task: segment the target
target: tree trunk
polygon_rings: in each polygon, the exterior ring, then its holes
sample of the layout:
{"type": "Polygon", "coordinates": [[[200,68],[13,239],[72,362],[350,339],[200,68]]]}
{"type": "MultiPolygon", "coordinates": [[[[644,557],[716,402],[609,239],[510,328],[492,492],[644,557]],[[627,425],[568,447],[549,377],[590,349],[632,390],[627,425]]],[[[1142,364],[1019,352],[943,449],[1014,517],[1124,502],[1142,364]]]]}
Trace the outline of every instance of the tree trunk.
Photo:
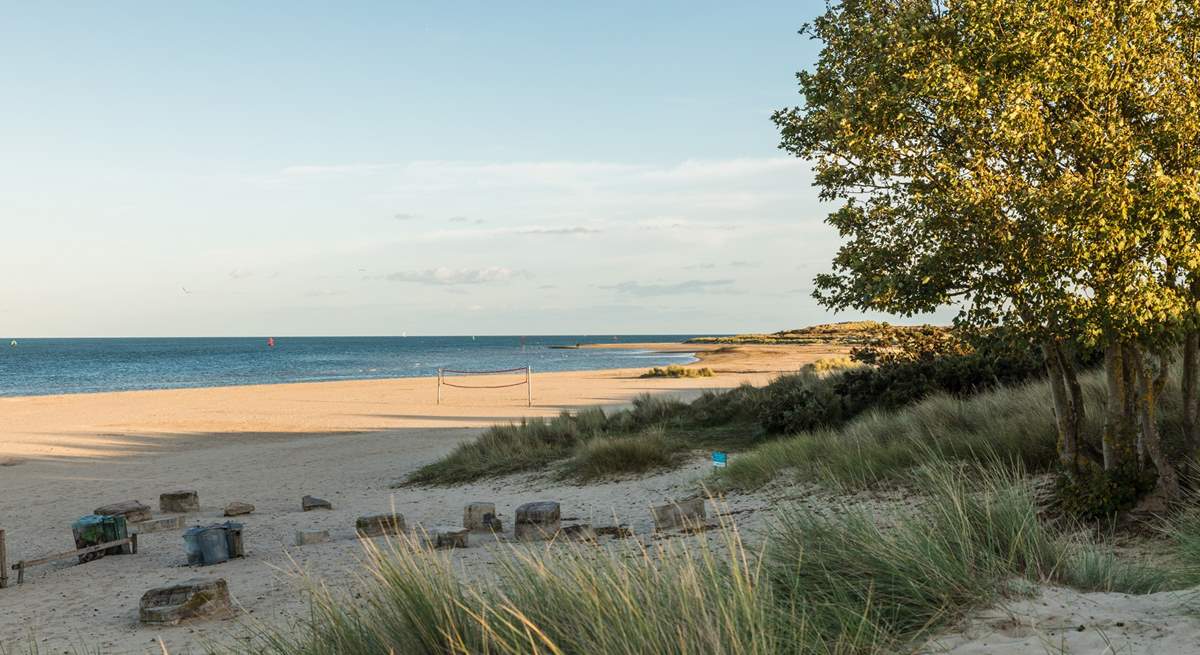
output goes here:
{"type": "Polygon", "coordinates": [[[1193,458],[1200,449],[1200,330],[1192,329],[1186,332],[1183,351],[1181,391],[1182,391],[1182,417],[1185,441],[1193,458]]]}
{"type": "Polygon", "coordinates": [[[1102,448],[1104,470],[1113,470],[1133,464],[1136,453],[1137,432],[1136,419],[1136,391],[1128,354],[1129,347],[1116,341],[1110,341],[1105,348],[1105,367],[1107,390],[1105,421],[1102,448]]]}
{"type": "Polygon", "coordinates": [[[1102,462],[1102,453],[1088,437],[1084,432],[1084,424],[1086,417],[1086,408],[1084,395],[1075,364],[1074,349],[1068,346],[1064,346],[1062,342],[1055,343],[1056,353],[1062,369],[1066,388],[1069,394],[1069,428],[1074,437],[1077,455],[1094,464],[1102,462]]]}
{"type": "Polygon", "coordinates": [[[1156,411],[1159,396],[1166,383],[1169,367],[1169,356],[1164,353],[1159,356],[1159,368],[1154,370],[1140,350],[1130,347],[1137,370],[1139,410],[1139,417],[1141,425],[1141,440],[1150,459],[1159,474],[1155,495],[1165,500],[1174,500],[1180,498],[1180,486],[1177,472],[1169,460],[1162,445],[1157,423],[1156,411]]]}
{"type": "Polygon", "coordinates": [[[1078,457],[1077,442],[1071,427],[1071,411],[1069,407],[1070,401],[1063,369],[1054,344],[1046,341],[1041,347],[1046,364],[1052,395],[1058,438],[1058,452],[1061,466],[1071,474],[1078,473],[1078,457]]]}

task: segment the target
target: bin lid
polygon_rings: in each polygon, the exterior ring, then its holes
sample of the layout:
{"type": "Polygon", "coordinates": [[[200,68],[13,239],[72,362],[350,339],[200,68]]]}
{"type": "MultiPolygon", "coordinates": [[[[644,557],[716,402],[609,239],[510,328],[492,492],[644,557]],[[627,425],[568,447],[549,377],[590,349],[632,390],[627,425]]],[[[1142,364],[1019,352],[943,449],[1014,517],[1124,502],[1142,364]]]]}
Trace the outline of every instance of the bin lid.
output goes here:
{"type": "Polygon", "coordinates": [[[71,525],[74,527],[84,527],[100,525],[104,523],[106,518],[105,516],[91,514],[79,518],[71,525]]]}

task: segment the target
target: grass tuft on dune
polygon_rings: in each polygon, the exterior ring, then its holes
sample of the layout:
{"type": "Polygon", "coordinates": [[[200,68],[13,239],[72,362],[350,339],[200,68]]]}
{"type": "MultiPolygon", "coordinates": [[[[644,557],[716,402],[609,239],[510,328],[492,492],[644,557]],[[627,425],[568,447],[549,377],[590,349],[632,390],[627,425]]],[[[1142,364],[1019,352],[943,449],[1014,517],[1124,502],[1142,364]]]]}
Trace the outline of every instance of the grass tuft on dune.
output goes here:
{"type": "Polygon", "coordinates": [[[689,378],[714,377],[715,374],[712,368],[706,367],[694,368],[677,365],[670,365],[666,367],[655,367],[640,376],[643,378],[689,378]]]}

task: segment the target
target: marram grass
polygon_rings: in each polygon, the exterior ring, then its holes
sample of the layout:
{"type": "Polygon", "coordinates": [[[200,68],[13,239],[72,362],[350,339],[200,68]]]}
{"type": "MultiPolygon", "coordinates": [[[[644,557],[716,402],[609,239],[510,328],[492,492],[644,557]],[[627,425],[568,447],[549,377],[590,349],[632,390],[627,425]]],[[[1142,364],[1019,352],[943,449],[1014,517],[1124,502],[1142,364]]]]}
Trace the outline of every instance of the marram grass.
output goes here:
{"type": "Polygon", "coordinates": [[[1040,521],[1030,482],[1005,469],[926,466],[914,475],[917,503],[881,517],[849,506],[825,514],[785,507],[762,544],[749,547],[728,523],[698,539],[604,541],[599,545],[561,544],[518,546],[497,553],[493,578],[463,580],[448,553],[429,551],[402,537],[382,547],[368,543],[370,582],[359,601],[314,585],[311,621],[296,631],[263,631],[244,652],[309,655],[410,653],[465,654],[533,653],[595,655],[674,654],[717,655],[881,653],[907,650],[967,612],[1013,593],[1013,578],[1135,594],[1168,588],[1175,580],[1169,572],[1115,556],[1109,548],[1068,538],[1063,531],[1040,521]]]}

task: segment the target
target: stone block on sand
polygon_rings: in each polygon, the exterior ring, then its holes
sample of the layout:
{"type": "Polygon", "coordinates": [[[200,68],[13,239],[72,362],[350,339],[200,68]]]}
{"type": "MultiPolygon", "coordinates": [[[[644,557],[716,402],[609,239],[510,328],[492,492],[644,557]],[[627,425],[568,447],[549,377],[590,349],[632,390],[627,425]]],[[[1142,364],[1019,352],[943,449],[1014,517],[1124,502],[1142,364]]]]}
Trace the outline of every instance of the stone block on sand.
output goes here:
{"type": "Polygon", "coordinates": [[[704,521],[706,517],[705,498],[699,497],[651,508],[652,516],[657,531],[697,524],[704,521]]]}
{"type": "Polygon", "coordinates": [[[151,508],[148,506],[136,500],[130,500],[106,505],[95,509],[92,514],[107,516],[124,516],[127,523],[134,523],[149,520],[151,517],[151,508]]]}
{"type": "Polygon", "coordinates": [[[226,581],[220,578],[214,579],[196,578],[185,582],[149,590],[141,598],[139,605],[139,620],[144,623],[173,625],[191,619],[227,616],[231,611],[231,603],[226,581]]]}
{"type": "Polygon", "coordinates": [[[464,508],[463,526],[467,529],[473,531],[502,531],[502,524],[497,515],[495,504],[488,502],[472,502],[464,508]]]}
{"type": "Polygon", "coordinates": [[[378,537],[386,534],[395,535],[402,534],[406,528],[405,517],[400,514],[381,514],[359,517],[356,521],[356,529],[361,536],[368,537],[378,537]]]}
{"type": "Polygon", "coordinates": [[[170,513],[181,513],[196,512],[200,510],[197,491],[192,490],[180,490],[161,494],[159,499],[160,507],[160,511],[170,513]]]}
{"type": "Polygon", "coordinates": [[[295,544],[298,546],[311,545],[330,541],[330,533],[326,530],[298,530],[296,534],[295,544]]]}
{"type": "Polygon", "coordinates": [[[551,501],[540,501],[522,505],[517,508],[515,517],[514,530],[515,537],[519,540],[527,540],[548,539],[554,537],[559,532],[561,515],[559,503],[551,501]]]}
{"type": "Polygon", "coordinates": [[[251,504],[242,502],[234,501],[225,506],[224,512],[224,516],[229,517],[244,515],[254,512],[255,506],[251,504]]]}
{"type": "Polygon", "coordinates": [[[326,500],[312,496],[307,495],[302,498],[302,507],[303,511],[311,511],[317,509],[333,509],[332,503],[326,500]]]}

